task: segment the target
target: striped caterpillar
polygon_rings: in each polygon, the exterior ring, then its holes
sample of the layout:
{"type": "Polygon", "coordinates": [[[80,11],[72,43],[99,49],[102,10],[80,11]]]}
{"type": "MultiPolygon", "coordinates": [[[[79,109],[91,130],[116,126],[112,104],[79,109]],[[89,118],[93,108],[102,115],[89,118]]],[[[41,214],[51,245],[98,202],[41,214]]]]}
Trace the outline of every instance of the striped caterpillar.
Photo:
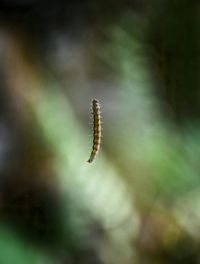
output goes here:
{"type": "Polygon", "coordinates": [[[101,140],[101,123],[102,125],[101,118],[100,105],[98,101],[99,100],[93,99],[92,104],[93,123],[93,144],[92,149],[88,162],[91,163],[94,159],[96,156],[98,151],[99,151],[101,140]]]}

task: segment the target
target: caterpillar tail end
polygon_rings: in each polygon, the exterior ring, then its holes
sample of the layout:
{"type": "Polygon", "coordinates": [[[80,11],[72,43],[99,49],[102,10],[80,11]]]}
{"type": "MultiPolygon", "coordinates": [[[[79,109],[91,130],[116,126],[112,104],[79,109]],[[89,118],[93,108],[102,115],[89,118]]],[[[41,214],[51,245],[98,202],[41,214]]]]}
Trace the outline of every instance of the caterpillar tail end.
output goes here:
{"type": "Polygon", "coordinates": [[[93,152],[87,161],[88,163],[92,163],[92,162],[94,159],[94,155],[93,152]]]}

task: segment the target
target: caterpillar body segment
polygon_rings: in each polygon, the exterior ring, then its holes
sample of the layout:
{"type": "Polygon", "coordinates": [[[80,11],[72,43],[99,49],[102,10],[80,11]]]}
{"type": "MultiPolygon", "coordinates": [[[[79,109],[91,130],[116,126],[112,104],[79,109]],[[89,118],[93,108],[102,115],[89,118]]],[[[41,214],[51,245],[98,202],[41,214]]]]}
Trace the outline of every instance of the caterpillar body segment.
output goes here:
{"type": "Polygon", "coordinates": [[[93,144],[91,153],[89,158],[88,161],[90,163],[93,161],[97,154],[100,148],[101,140],[102,135],[101,134],[102,129],[101,126],[102,125],[101,118],[100,105],[98,100],[94,99],[93,99],[92,103],[92,107],[93,123],[93,144]]]}

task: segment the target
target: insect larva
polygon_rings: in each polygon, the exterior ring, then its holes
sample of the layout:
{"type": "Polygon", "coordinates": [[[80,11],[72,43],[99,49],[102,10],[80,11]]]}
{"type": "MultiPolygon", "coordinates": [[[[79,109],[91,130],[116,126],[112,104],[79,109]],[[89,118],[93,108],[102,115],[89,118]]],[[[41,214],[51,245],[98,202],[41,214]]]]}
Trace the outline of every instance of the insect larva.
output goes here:
{"type": "Polygon", "coordinates": [[[94,159],[96,156],[98,151],[99,151],[101,140],[101,120],[100,105],[98,101],[99,100],[93,99],[92,104],[93,123],[93,144],[92,149],[88,162],[91,163],[94,159]]]}

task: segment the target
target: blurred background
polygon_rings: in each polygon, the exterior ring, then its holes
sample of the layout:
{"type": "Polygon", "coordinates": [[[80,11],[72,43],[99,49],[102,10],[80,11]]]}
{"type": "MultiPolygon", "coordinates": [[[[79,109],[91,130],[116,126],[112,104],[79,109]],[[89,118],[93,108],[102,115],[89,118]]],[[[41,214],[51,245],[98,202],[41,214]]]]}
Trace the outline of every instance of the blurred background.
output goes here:
{"type": "Polygon", "coordinates": [[[177,0],[173,1],[161,0],[87,0],[83,1],[51,0],[0,0],[0,7],[0,208],[0,264],[123,264],[200,263],[200,93],[199,89],[200,51],[200,5],[198,0],[177,0]],[[95,161],[91,164],[87,163],[92,146],[91,102],[94,97],[102,103],[103,139],[100,151],[95,161]]]}

